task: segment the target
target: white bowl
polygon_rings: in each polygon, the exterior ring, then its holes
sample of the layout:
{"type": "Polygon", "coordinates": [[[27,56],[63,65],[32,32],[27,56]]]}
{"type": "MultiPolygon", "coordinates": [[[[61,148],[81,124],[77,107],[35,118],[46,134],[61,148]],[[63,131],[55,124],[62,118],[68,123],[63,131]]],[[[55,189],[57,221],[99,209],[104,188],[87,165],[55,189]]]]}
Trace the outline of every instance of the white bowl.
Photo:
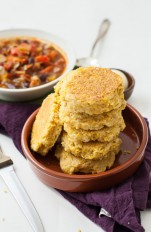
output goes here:
{"type": "Polygon", "coordinates": [[[62,77],[64,75],[68,72],[72,70],[75,65],[76,60],[73,48],[72,47],[68,42],[63,39],[58,37],[58,36],[50,34],[50,33],[39,30],[31,29],[8,29],[6,30],[0,31],[0,39],[16,37],[22,36],[26,36],[33,37],[44,40],[49,41],[56,45],[62,51],[65,56],[67,60],[67,65],[65,70],[63,74],[54,80],[50,82],[43,85],[26,89],[8,89],[0,88],[0,100],[13,101],[27,101],[37,99],[47,94],[52,90],[54,86],[62,77]]]}

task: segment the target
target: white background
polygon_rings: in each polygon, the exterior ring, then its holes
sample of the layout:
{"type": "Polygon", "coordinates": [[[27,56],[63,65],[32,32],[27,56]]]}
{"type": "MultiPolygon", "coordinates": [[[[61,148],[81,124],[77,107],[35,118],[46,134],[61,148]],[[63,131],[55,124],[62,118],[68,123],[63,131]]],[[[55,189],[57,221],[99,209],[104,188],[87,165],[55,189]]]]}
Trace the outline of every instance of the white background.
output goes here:
{"type": "MultiPolygon", "coordinates": [[[[151,109],[150,105],[151,99],[151,90],[149,82],[151,77],[151,0],[149,0],[64,0],[0,0],[0,29],[13,28],[30,28],[41,29],[60,36],[68,40],[73,46],[75,50],[77,58],[88,56],[92,45],[97,34],[100,23],[105,18],[111,19],[111,27],[101,47],[99,57],[101,66],[119,68],[131,73],[135,77],[136,83],[134,93],[128,102],[140,111],[143,116],[147,117],[151,123],[151,109]]],[[[16,172],[36,207],[43,222],[46,232],[78,232],[79,227],[84,232],[98,232],[102,231],[101,229],[85,217],[75,208],[65,200],[54,190],[46,186],[40,182],[30,169],[27,162],[19,153],[10,139],[0,134],[0,142],[5,152],[13,159],[16,172]]],[[[16,232],[30,232],[29,226],[3,182],[1,180],[0,185],[0,231],[5,232],[15,231],[16,232]]],[[[151,211],[142,212],[142,223],[147,232],[151,231],[151,211]]]]}

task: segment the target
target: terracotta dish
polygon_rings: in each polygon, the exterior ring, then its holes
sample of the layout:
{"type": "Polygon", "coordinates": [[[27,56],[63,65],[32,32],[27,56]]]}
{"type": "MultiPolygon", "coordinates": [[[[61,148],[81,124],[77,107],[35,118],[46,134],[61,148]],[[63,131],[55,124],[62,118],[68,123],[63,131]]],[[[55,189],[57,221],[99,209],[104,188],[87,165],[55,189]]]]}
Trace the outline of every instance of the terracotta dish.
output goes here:
{"type": "Polygon", "coordinates": [[[33,123],[38,110],[37,110],[30,116],[26,122],[22,131],[21,142],[23,151],[33,171],[42,182],[51,187],[61,190],[72,192],[88,192],[92,191],[103,190],[119,184],[135,173],[142,161],[144,156],[144,152],[147,144],[148,136],[148,129],[146,123],[144,119],[136,109],[131,106],[128,103],[126,108],[123,112],[123,116],[126,124],[126,128],[120,135],[123,141],[122,145],[121,150],[117,156],[115,163],[112,169],[106,171],[98,174],[80,174],[72,175],[64,174],[60,169],[58,160],[53,156],[54,150],[51,151],[46,157],[42,157],[42,156],[31,151],[29,144],[31,129],[33,123]]]}

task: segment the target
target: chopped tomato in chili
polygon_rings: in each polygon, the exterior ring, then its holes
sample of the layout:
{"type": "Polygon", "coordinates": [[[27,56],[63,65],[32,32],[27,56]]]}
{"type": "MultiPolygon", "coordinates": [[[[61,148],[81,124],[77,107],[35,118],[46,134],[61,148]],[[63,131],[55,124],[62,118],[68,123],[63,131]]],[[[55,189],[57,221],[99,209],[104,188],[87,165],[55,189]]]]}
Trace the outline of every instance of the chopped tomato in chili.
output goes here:
{"type": "Polygon", "coordinates": [[[0,87],[3,88],[17,89],[20,88],[28,88],[38,86],[50,82],[54,80],[61,75],[64,71],[66,66],[66,62],[65,58],[53,45],[43,41],[33,38],[24,38],[14,38],[0,41],[0,87]]]}

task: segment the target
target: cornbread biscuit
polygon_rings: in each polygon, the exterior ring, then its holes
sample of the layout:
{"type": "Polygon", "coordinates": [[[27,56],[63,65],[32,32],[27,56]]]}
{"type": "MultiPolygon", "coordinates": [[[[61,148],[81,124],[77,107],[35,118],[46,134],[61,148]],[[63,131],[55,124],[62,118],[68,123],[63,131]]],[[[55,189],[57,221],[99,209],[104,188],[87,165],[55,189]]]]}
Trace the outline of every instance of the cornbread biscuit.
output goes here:
{"type": "Polygon", "coordinates": [[[45,99],[42,104],[34,122],[32,129],[31,138],[31,149],[39,153],[44,156],[46,155],[49,150],[53,147],[59,136],[61,132],[62,128],[62,126],[59,119],[59,104],[58,104],[54,94],[49,94],[45,99]]]}
{"type": "Polygon", "coordinates": [[[123,117],[121,111],[125,108],[125,104],[123,105],[118,109],[113,110],[109,112],[107,112],[97,115],[89,115],[85,113],[74,113],[67,110],[66,103],[65,103],[62,102],[60,107],[59,116],[60,119],[62,123],[70,123],[71,126],[77,129],[90,130],[99,130],[105,126],[111,127],[117,124],[117,122],[121,121],[123,117]]]}
{"type": "Polygon", "coordinates": [[[61,102],[66,102],[68,111],[76,113],[83,113],[84,112],[90,115],[99,114],[113,110],[119,108],[125,101],[124,99],[122,78],[118,75],[110,70],[106,68],[92,67],[83,67],[72,71],[69,73],[62,79],[61,84],[56,85],[55,91],[59,93],[60,95],[61,102]]]}
{"type": "Polygon", "coordinates": [[[66,151],[69,153],[71,153],[76,156],[79,156],[85,159],[91,159],[89,160],[96,159],[100,159],[100,160],[110,152],[112,151],[112,152],[116,154],[119,152],[121,143],[121,139],[119,138],[117,138],[109,142],[104,142],[104,143],[96,141],[91,141],[86,143],[78,141],[72,140],[66,132],[63,132],[62,136],[61,137],[61,143],[65,150],[66,151]]]}
{"type": "Polygon", "coordinates": [[[109,142],[114,139],[119,135],[120,131],[124,130],[125,126],[125,124],[123,118],[121,118],[119,122],[114,126],[110,127],[104,127],[100,130],[88,130],[76,129],[73,127],[68,123],[64,123],[64,129],[67,133],[69,137],[73,140],[75,140],[83,142],[96,141],[105,142],[109,142]]]}
{"type": "Polygon", "coordinates": [[[103,157],[102,160],[91,160],[80,158],[82,157],[77,157],[65,151],[62,146],[58,145],[56,150],[55,155],[60,161],[60,166],[63,172],[68,174],[81,173],[90,173],[94,174],[95,173],[99,173],[105,171],[110,168],[111,168],[114,163],[115,159],[115,154],[114,152],[110,152],[107,156],[103,157]]]}

